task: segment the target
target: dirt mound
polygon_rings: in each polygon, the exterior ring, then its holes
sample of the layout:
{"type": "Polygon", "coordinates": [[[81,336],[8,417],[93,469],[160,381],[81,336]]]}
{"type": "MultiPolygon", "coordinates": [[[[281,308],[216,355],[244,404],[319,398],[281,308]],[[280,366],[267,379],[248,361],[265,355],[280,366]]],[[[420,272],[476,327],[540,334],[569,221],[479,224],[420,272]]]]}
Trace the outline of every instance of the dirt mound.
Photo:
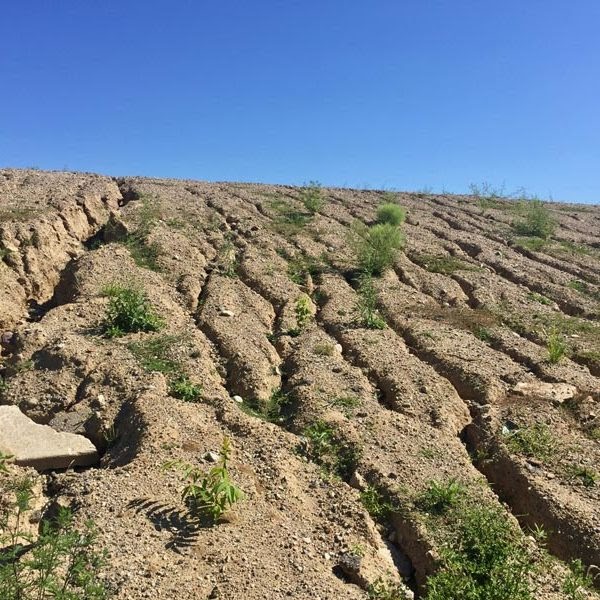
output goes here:
{"type": "MultiPolygon", "coordinates": [[[[469,197],[134,178],[115,179],[85,174],[0,170],[0,403],[16,405],[34,421],[89,438],[101,454],[99,466],[39,474],[41,506],[70,505],[79,524],[93,518],[98,530],[97,544],[109,553],[102,577],[117,598],[336,598],[471,597],[451,586],[468,579],[471,568],[484,568],[513,590],[498,598],[596,598],[583,573],[600,559],[600,208],[554,204],[545,209],[557,228],[548,240],[514,231],[515,204],[497,199],[479,202],[469,197]],[[205,472],[215,466],[224,437],[232,440],[229,475],[245,496],[220,521],[208,523],[181,499],[183,482],[165,463],[184,462],[205,472]],[[405,246],[381,277],[360,278],[351,240],[359,222],[371,226],[383,201],[406,207],[405,246]],[[467,566],[470,542],[492,562],[467,566]],[[577,559],[585,566],[574,574],[566,563],[577,559]]],[[[25,470],[9,464],[9,474],[0,473],[3,490],[25,470]]]]}

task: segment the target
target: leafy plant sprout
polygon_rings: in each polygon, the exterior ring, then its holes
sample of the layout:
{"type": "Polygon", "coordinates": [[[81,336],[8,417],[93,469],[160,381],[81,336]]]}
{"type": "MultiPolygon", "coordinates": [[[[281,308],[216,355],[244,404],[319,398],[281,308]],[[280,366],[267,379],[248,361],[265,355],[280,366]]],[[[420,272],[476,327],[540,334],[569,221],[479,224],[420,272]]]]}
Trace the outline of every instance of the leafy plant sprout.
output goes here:
{"type": "Polygon", "coordinates": [[[243,491],[233,483],[230,477],[228,469],[228,463],[231,453],[231,443],[229,437],[224,437],[219,454],[219,462],[207,472],[196,466],[178,461],[165,462],[164,469],[177,469],[182,473],[185,485],[182,491],[182,498],[189,508],[191,514],[196,517],[208,519],[210,523],[215,523],[231,508],[244,497],[243,491]]]}

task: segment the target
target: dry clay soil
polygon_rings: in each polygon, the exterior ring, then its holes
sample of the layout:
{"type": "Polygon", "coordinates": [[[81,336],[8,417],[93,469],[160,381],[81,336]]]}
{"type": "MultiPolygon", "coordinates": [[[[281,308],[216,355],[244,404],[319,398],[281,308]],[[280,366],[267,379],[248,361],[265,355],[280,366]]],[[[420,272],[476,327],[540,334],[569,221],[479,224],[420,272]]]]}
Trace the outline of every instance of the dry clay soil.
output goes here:
{"type": "MultiPolygon", "coordinates": [[[[379,311],[388,325],[382,330],[365,329],[356,318],[357,291],[347,233],[355,219],[372,224],[384,192],[323,188],[324,204],[314,216],[305,212],[299,188],[248,184],[226,184],[7,169],[0,172],[0,309],[2,404],[15,404],[34,421],[90,438],[103,456],[96,467],[39,474],[42,504],[72,506],[78,523],[93,518],[109,560],[103,575],[116,598],[361,599],[375,581],[405,582],[408,593],[424,596],[428,577],[439,569],[443,535],[416,500],[432,482],[455,480],[520,524],[533,555],[546,564],[533,575],[535,598],[563,598],[564,562],[578,557],[587,565],[600,565],[600,481],[593,480],[600,467],[600,207],[554,204],[549,207],[558,225],[552,240],[536,251],[512,231],[513,203],[501,200],[478,204],[473,197],[398,193],[392,199],[407,208],[405,246],[392,268],[374,281],[379,311]],[[218,524],[202,527],[190,516],[181,498],[182,483],[176,472],[162,469],[165,461],[180,460],[208,470],[226,435],[232,440],[231,475],[245,496],[218,524]],[[142,287],[163,323],[162,330],[109,339],[99,330],[109,301],[103,291],[110,283],[142,287]],[[156,339],[191,382],[203,388],[199,402],[186,402],[170,395],[169,373],[150,370],[131,349],[156,339]],[[353,458],[349,469],[334,477],[306,455],[306,427],[324,423],[353,458]],[[538,428],[552,438],[552,454],[533,457],[506,443],[507,433],[538,428]],[[377,523],[360,502],[363,490],[378,489],[396,508],[377,523]],[[547,340],[552,333],[567,341],[568,354],[555,364],[548,361],[547,340]],[[546,529],[549,559],[529,533],[537,526],[546,529]],[[260,418],[273,399],[286,399],[275,419],[260,418]],[[298,298],[308,299],[309,317],[297,322],[298,298]]],[[[13,466],[7,477],[19,477],[26,469],[13,466]]]]}

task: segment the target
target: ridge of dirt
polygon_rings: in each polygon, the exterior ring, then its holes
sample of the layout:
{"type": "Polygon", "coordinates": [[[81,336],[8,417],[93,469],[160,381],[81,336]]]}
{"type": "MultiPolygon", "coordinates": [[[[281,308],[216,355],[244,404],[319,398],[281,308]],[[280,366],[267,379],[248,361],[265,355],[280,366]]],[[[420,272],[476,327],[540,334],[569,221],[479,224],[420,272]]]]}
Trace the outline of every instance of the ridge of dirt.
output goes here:
{"type": "MultiPolygon", "coordinates": [[[[374,281],[377,309],[386,322],[383,329],[366,329],[357,319],[358,290],[347,232],[355,219],[374,224],[377,206],[391,196],[372,190],[322,189],[323,204],[314,215],[304,209],[302,190],[288,186],[221,183],[8,169],[0,171],[0,403],[16,405],[36,422],[88,437],[103,455],[97,467],[40,474],[37,504],[72,506],[78,523],[93,518],[109,560],[103,574],[115,597],[134,600],[145,598],[374,599],[373,584],[383,581],[410,597],[427,597],[427,581],[441,569],[450,530],[420,507],[419,500],[434,482],[459,482],[477,503],[492,507],[522,530],[536,566],[530,580],[537,598],[568,598],[563,588],[570,560],[600,565],[600,269],[600,207],[554,204],[549,208],[558,225],[552,240],[534,251],[522,246],[511,231],[512,203],[499,200],[484,209],[468,196],[397,193],[392,200],[407,208],[406,244],[392,268],[374,281]],[[231,477],[244,492],[244,500],[212,527],[197,526],[181,500],[182,482],[164,463],[178,460],[208,469],[225,436],[232,441],[231,477]],[[105,287],[117,284],[143,288],[163,328],[109,339],[100,330],[109,301],[105,287]],[[538,457],[512,442],[516,433],[543,432],[548,453],[538,457]],[[566,343],[568,354],[555,364],[548,361],[547,338],[552,331],[566,343]],[[201,395],[195,403],[176,398],[172,382],[182,375],[201,395]],[[320,456],[310,444],[314,430],[327,437],[320,456]],[[367,501],[374,495],[391,508],[383,517],[367,501]],[[547,534],[545,548],[531,535],[542,526],[547,534]]],[[[581,590],[582,598],[598,598],[593,590],[581,590]]],[[[28,471],[12,466],[10,478],[28,471]]]]}

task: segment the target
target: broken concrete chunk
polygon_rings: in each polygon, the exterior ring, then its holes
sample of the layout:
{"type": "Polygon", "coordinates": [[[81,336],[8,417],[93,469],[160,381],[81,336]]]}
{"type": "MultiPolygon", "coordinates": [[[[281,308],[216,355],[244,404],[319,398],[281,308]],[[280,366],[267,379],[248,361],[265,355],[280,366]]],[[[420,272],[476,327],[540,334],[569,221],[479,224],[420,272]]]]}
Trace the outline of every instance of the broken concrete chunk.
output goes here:
{"type": "Polygon", "coordinates": [[[577,392],[577,388],[571,384],[561,383],[531,382],[519,382],[514,386],[513,391],[518,394],[527,397],[534,397],[544,399],[561,403],[574,397],[577,392]]]}
{"type": "Polygon", "coordinates": [[[98,456],[95,446],[86,438],[80,435],[58,432],[46,425],[37,424],[21,412],[17,406],[0,406],[0,451],[13,456],[17,465],[33,467],[39,471],[65,468],[75,466],[88,466],[94,464],[98,461],[98,456]]]}

